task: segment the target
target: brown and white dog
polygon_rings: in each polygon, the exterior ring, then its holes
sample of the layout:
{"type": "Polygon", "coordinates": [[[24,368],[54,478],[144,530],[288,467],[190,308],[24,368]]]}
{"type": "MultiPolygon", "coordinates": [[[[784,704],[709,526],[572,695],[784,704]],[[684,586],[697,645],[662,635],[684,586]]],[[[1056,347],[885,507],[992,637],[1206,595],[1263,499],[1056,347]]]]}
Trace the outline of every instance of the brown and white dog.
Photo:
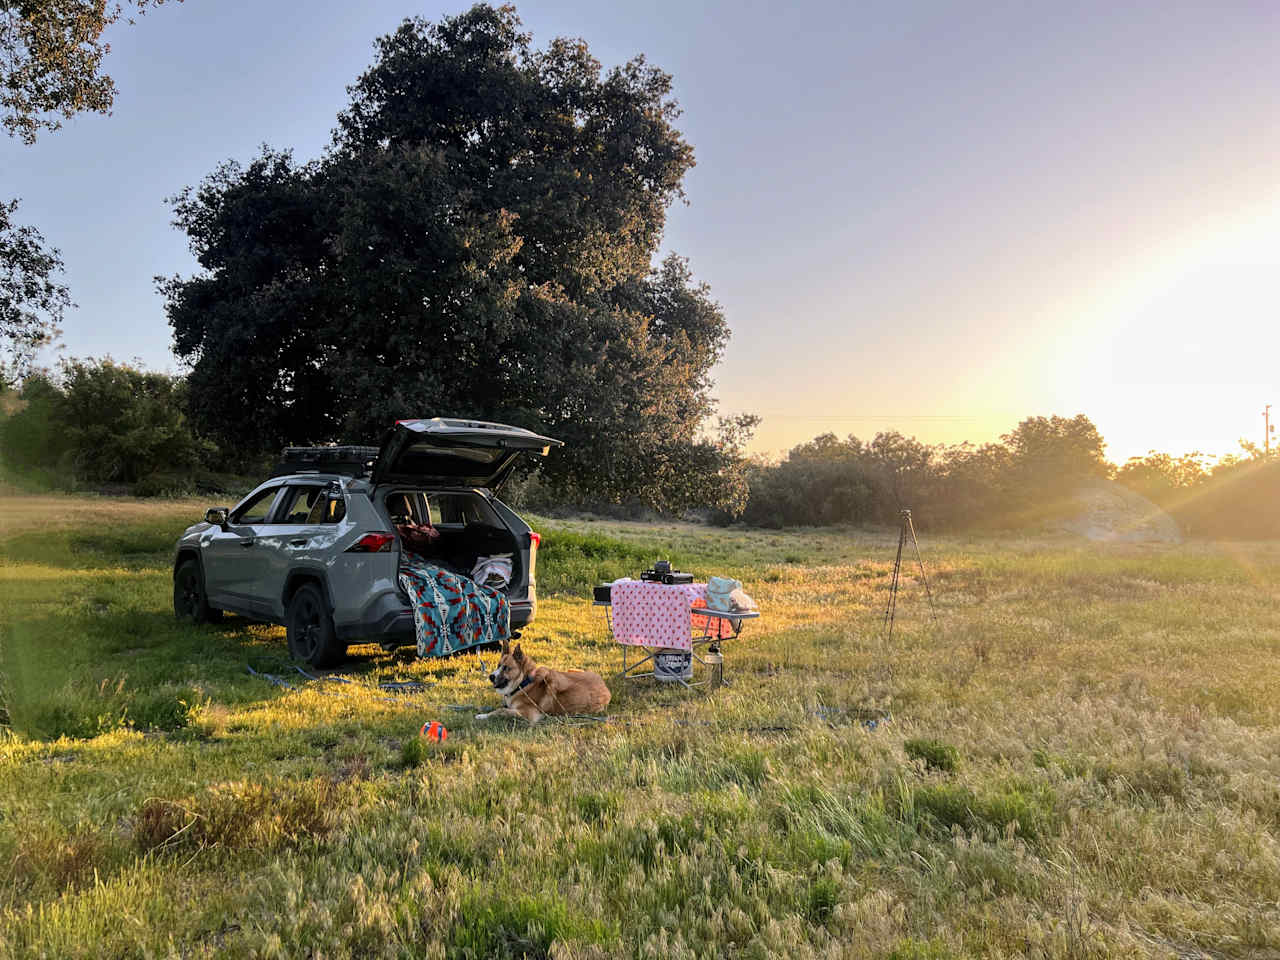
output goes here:
{"type": "Polygon", "coordinates": [[[561,716],[582,713],[600,713],[611,700],[611,693],[601,677],[593,672],[576,670],[561,671],[539,666],[517,645],[512,649],[508,640],[503,642],[501,660],[489,676],[490,682],[503,697],[505,706],[486,713],[478,714],[476,719],[485,719],[496,716],[522,717],[532,724],[546,716],[561,716]]]}

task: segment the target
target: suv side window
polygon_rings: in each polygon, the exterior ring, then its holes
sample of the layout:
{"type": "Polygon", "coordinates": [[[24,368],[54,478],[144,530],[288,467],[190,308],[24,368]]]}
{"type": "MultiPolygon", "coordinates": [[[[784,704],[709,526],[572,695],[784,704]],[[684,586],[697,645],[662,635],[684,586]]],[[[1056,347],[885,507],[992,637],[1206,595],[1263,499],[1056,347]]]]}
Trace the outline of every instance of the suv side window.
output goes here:
{"type": "Polygon", "coordinates": [[[230,522],[238,524],[264,524],[276,497],[280,491],[280,487],[271,487],[262,491],[240,506],[231,516],[230,522]]]}
{"type": "Polygon", "coordinates": [[[427,508],[423,494],[411,491],[397,491],[387,497],[385,503],[393,522],[397,524],[405,522],[422,523],[431,523],[435,518],[427,508]]]}
{"type": "Polygon", "coordinates": [[[431,517],[433,523],[468,526],[474,524],[501,526],[501,522],[492,508],[482,497],[471,494],[446,493],[429,496],[431,517]]]}
{"type": "Polygon", "coordinates": [[[302,524],[324,522],[320,520],[311,520],[310,517],[319,502],[324,500],[325,485],[316,484],[287,486],[282,508],[277,513],[278,518],[277,522],[283,524],[302,524]]]}
{"type": "Polygon", "coordinates": [[[321,495],[316,498],[305,521],[308,525],[321,524],[336,524],[344,519],[346,511],[345,496],[341,496],[337,499],[331,499],[321,491],[321,495]]]}

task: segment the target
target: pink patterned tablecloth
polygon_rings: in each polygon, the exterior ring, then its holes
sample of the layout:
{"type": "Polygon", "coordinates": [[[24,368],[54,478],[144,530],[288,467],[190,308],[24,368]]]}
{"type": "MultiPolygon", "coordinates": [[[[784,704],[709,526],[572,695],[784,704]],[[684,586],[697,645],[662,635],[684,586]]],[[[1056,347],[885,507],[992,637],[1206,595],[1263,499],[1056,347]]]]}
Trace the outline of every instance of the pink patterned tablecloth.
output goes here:
{"type": "Polygon", "coordinates": [[[706,583],[668,585],[645,581],[621,581],[613,584],[611,590],[612,622],[615,641],[623,644],[691,650],[691,605],[696,600],[705,598],[706,583]]]}

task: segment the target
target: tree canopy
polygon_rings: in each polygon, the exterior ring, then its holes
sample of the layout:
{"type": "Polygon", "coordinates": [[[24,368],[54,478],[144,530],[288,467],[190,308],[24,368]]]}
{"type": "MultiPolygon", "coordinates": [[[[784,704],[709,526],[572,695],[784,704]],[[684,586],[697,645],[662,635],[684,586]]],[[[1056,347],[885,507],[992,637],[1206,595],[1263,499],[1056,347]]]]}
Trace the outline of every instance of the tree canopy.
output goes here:
{"type": "MultiPolygon", "coordinates": [[[[9,134],[33,145],[39,132],[59,129],[62,121],[82,111],[109,112],[117,91],[110,77],[102,72],[102,61],[110,47],[101,39],[103,31],[131,10],[141,14],[167,0],[129,0],[110,4],[105,0],[0,0],[0,121],[9,134]]],[[[42,235],[33,227],[15,225],[11,219],[19,201],[0,201],[0,386],[8,385],[28,375],[37,349],[57,339],[64,312],[72,305],[67,287],[53,278],[64,269],[58,249],[46,247],[42,235]]]]}
{"type": "Polygon", "coordinates": [[[55,278],[64,268],[58,249],[46,246],[43,236],[33,227],[14,224],[10,219],[18,206],[17,200],[9,203],[0,202],[0,386],[7,386],[21,380],[29,371],[37,350],[57,338],[65,311],[71,304],[69,290],[55,278]]]}
{"type": "Polygon", "coordinates": [[[114,3],[103,0],[0,0],[0,121],[11,135],[33,144],[39,132],[59,129],[63,120],[83,111],[109,113],[117,91],[111,77],[101,71],[109,47],[102,39],[103,31],[131,11],[142,13],[166,0],[130,0],[114,3]]]}
{"type": "Polygon", "coordinates": [[[479,5],[436,23],[413,17],[376,43],[376,61],[353,85],[325,156],[299,164],[287,150],[266,149],[246,164],[228,162],[174,199],[175,224],[187,233],[201,273],[160,281],[178,355],[190,363],[191,409],[201,428],[220,441],[266,449],[289,442],[375,439],[398,417],[443,414],[502,420],[548,432],[568,442],[546,465],[551,478],[607,498],[632,496],[666,507],[707,493],[708,482],[723,480],[714,499],[732,498],[721,447],[699,438],[713,407],[710,373],[730,335],[722,311],[682,258],[673,255],[655,264],[668,208],[693,162],[693,150],[673,124],[679,114],[669,75],[638,58],[605,71],[580,40],[559,39],[534,50],[513,8],[479,5]]]}

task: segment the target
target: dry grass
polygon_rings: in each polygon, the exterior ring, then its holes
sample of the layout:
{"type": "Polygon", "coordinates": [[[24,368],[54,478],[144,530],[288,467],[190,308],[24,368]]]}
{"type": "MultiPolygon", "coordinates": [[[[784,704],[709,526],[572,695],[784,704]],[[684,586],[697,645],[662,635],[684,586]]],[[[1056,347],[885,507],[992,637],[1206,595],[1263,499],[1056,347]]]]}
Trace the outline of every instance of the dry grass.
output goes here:
{"type": "Polygon", "coordinates": [[[210,498],[196,498],[184,500],[141,500],[130,497],[92,497],[68,494],[48,494],[27,496],[0,496],[0,538],[7,538],[23,532],[57,530],[76,527],[81,529],[136,523],[149,524],[158,520],[187,521],[184,525],[198,521],[212,502],[210,498]]]}
{"type": "MultiPolygon", "coordinates": [[[[730,686],[711,695],[615,684],[608,723],[538,726],[474,722],[475,705],[491,703],[476,656],[426,664],[357,647],[342,684],[290,675],[291,692],[249,676],[244,665],[288,676],[280,630],[232,620],[215,629],[173,624],[164,544],[198,508],[54,500],[81,522],[42,534],[33,519],[0,540],[0,596],[18,736],[0,745],[0,956],[488,956],[1207,957],[1280,957],[1280,620],[1277,545],[1096,548],[1068,540],[923,539],[941,623],[931,625],[915,580],[907,580],[892,645],[878,630],[897,534],[832,530],[765,533],[676,525],[546,522],[540,617],[525,641],[539,661],[616,672],[619,657],[586,597],[589,583],[665,553],[689,570],[740,577],[767,614],[725,652],[730,686]],[[389,704],[378,680],[419,679],[432,687],[389,704]],[[448,743],[417,748],[416,729],[430,718],[450,726],[448,743]]],[[[48,498],[23,499],[14,512],[31,518],[48,498]]]]}

